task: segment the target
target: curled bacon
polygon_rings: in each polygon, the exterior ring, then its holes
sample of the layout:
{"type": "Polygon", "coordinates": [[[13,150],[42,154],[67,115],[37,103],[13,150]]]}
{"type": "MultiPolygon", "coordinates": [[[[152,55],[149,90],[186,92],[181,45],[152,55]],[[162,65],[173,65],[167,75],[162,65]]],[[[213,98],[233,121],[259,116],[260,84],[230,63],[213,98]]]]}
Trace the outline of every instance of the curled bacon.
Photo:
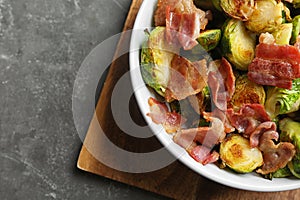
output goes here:
{"type": "Polygon", "coordinates": [[[262,136],[260,138],[260,143],[259,148],[263,153],[263,158],[264,162],[263,166],[259,169],[258,168],[257,173],[264,174],[268,174],[276,171],[281,168],[285,167],[289,161],[291,161],[295,154],[295,149],[294,145],[288,142],[281,142],[277,144],[274,143],[273,140],[277,140],[279,136],[277,132],[272,130],[266,132],[264,132],[262,136]]]}
{"type": "Polygon", "coordinates": [[[232,108],[227,110],[227,116],[232,126],[235,127],[241,134],[241,132],[247,135],[248,135],[254,131],[259,124],[263,122],[270,121],[270,118],[266,112],[263,105],[259,104],[244,104],[239,110],[238,112],[235,112],[232,108]]]}
{"type": "MultiPolygon", "coordinates": [[[[270,131],[275,131],[276,133],[276,126],[275,122],[267,121],[258,125],[253,132],[249,133],[251,134],[247,136],[250,137],[250,146],[253,148],[258,146],[259,144],[260,138],[265,132],[270,131]]],[[[275,139],[277,140],[277,138],[272,138],[275,139]]]]}
{"type": "Polygon", "coordinates": [[[218,63],[219,62],[214,62],[210,64],[210,71],[208,75],[208,84],[210,88],[212,97],[212,99],[217,108],[223,111],[227,110],[227,103],[231,98],[234,93],[235,89],[235,77],[230,63],[224,58],[222,58],[222,60],[218,63]]]}

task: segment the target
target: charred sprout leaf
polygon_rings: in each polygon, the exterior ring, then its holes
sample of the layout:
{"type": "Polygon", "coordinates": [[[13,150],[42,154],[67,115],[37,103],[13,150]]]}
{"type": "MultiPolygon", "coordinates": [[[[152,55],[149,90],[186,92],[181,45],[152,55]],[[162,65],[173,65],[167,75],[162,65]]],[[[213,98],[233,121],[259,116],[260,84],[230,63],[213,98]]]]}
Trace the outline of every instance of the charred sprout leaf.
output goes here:
{"type": "Polygon", "coordinates": [[[229,19],[224,25],[223,30],[223,34],[221,42],[221,45],[222,51],[225,57],[238,69],[243,70],[247,70],[249,65],[253,59],[255,54],[255,51],[256,39],[255,35],[246,30],[246,29],[242,21],[234,19],[229,19]]]}
{"type": "Polygon", "coordinates": [[[215,7],[218,11],[222,11],[222,9],[220,5],[220,0],[212,0],[212,2],[215,7]]]}
{"type": "Polygon", "coordinates": [[[214,29],[212,30],[207,30],[203,32],[202,31],[197,39],[197,40],[202,47],[207,51],[213,50],[218,44],[221,38],[221,30],[219,29],[214,29]]]}
{"type": "Polygon", "coordinates": [[[293,3],[294,8],[300,8],[300,0],[293,0],[292,5],[293,3]]]}
{"type": "Polygon", "coordinates": [[[292,28],[292,33],[290,42],[291,44],[295,44],[298,36],[299,36],[300,30],[300,15],[298,15],[294,17],[292,21],[293,29],[292,28]]]}
{"type": "Polygon", "coordinates": [[[274,35],[275,43],[281,45],[285,45],[290,43],[291,35],[292,37],[293,24],[291,23],[287,23],[279,25],[277,29],[273,32],[272,33],[273,37],[274,35]]]}
{"type": "Polygon", "coordinates": [[[169,68],[174,55],[179,52],[179,48],[175,46],[168,44],[165,40],[164,34],[165,34],[165,27],[157,27],[151,31],[147,42],[143,45],[141,53],[141,70],[142,76],[146,84],[155,90],[156,92],[162,96],[164,96],[165,92],[168,82],[170,73],[169,68]]]}
{"type": "Polygon", "coordinates": [[[203,0],[194,0],[194,4],[197,5],[195,6],[201,9],[207,10],[211,10],[215,8],[212,2],[213,1],[203,0]]]}
{"type": "Polygon", "coordinates": [[[288,7],[284,5],[282,13],[282,17],[283,19],[282,23],[287,23],[292,22],[292,19],[289,8],[288,7]]]}
{"type": "Polygon", "coordinates": [[[264,104],[266,95],[263,86],[255,83],[249,80],[247,76],[248,75],[242,75],[237,78],[235,88],[236,88],[230,103],[233,108],[239,108],[244,104],[250,103],[251,104],[264,104]]]}
{"type": "Polygon", "coordinates": [[[292,161],[288,163],[288,167],[293,175],[297,177],[298,178],[300,178],[300,122],[298,122],[294,121],[289,118],[285,118],[279,122],[279,128],[281,131],[280,136],[280,140],[283,141],[291,142],[295,146],[296,150],[296,154],[292,160],[292,161]]]}
{"type": "Polygon", "coordinates": [[[272,119],[281,114],[285,114],[293,112],[298,110],[300,106],[300,78],[293,80],[292,90],[275,87],[268,87],[267,94],[267,98],[265,103],[265,107],[267,112],[271,118],[272,119]]]}
{"type": "Polygon", "coordinates": [[[282,17],[282,13],[284,9],[284,6],[282,2],[278,2],[275,0],[257,0],[257,6],[254,10],[248,21],[245,22],[247,29],[256,33],[272,32],[277,29],[277,28],[283,21],[282,17]]]}
{"type": "Polygon", "coordinates": [[[293,159],[292,161],[288,163],[288,167],[293,175],[298,178],[300,178],[300,156],[298,153],[293,159]]]}
{"type": "Polygon", "coordinates": [[[245,21],[249,19],[255,9],[255,0],[242,0],[244,1],[238,0],[220,0],[220,6],[225,13],[231,17],[234,18],[245,21]]]}
{"type": "Polygon", "coordinates": [[[263,157],[261,151],[257,148],[252,148],[251,149],[249,140],[245,138],[238,134],[233,134],[231,135],[225,139],[225,141],[221,143],[220,148],[220,157],[222,161],[223,162],[229,167],[237,172],[242,173],[247,173],[251,172],[262,165],[263,163],[263,157]]]}
{"type": "Polygon", "coordinates": [[[288,167],[286,165],[286,167],[279,169],[275,172],[273,173],[268,174],[267,176],[270,176],[268,177],[269,179],[276,178],[282,178],[292,176],[292,174],[288,167]]]}

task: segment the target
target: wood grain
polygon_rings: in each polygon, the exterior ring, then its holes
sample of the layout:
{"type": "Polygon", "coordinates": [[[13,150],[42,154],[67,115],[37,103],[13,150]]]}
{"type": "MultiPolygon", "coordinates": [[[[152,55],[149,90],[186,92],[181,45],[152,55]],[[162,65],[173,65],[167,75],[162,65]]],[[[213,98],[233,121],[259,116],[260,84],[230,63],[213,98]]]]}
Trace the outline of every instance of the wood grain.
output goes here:
{"type": "MultiPolygon", "coordinates": [[[[116,83],[128,70],[128,54],[115,59],[110,68],[97,105],[95,114],[92,120],[79,156],[77,166],[81,169],[107,178],[125,183],[134,186],[174,199],[198,199],[229,200],[234,199],[253,200],[262,199],[285,200],[300,199],[300,189],[296,190],[270,193],[254,192],[235,189],[216,183],[205,178],[196,173],[177,161],[163,168],[153,172],[143,173],[129,173],[116,170],[105,165],[99,161],[98,156],[103,156],[103,154],[115,159],[115,164],[118,165],[119,159],[111,152],[107,152],[107,145],[103,140],[103,133],[112,142],[119,147],[128,151],[137,152],[149,152],[163,147],[155,137],[144,139],[135,138],[124,133],[116,124],[113,118],[110,106],[112,92],[116,83]],[[102,131],[99,127],[100,124],[102,131]]],[[[132,29],[136,15],[143,0],[133,0],[127,19],[124,25],[124,31],[132,29]]],[[[130,113],[134,121],[141,125],[145,124],[137,106],[135,99],[131,97],[130,106],[130,113]]],[[[122,34],[116,50],[117,54],[120,48],[129,48],[129,39],[128,35],[122,34]]],[[[129,81],[127,86],[131,88],[129,81]]]]}

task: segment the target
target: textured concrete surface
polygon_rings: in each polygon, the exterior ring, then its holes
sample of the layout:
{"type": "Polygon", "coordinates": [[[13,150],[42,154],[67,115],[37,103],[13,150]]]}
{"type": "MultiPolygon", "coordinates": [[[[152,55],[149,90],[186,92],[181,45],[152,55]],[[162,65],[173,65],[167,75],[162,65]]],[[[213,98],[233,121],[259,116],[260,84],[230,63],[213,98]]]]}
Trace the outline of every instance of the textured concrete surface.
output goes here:
{"type": "Polygon", "coordinates": [[[0,0],[0,147],[0,199],[138,199],[162,199],[162,197],[119,183],[97,176],[82,172],[76,169],[76,161],[81,146],[81,142],[76,132],[72,117],[72,91],[76,73],[86,55],[99,43],[109,37],[121,31],[131,0],[0,0]]]}

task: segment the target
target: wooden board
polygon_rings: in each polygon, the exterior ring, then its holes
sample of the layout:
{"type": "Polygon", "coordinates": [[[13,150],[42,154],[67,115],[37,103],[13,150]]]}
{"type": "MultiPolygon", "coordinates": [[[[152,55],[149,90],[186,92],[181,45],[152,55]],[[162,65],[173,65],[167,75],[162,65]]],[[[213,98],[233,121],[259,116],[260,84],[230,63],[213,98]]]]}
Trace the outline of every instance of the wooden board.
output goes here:
{"type": "MultiPolygon", "coordinates": [[[[137,152],[149,152],[162,147],[155,137],[151,137],[146,139],[135,138],[126,134],[118,127],[113,119],[112,112],[110,108],[112,90],[120,77],[128,71],[128,53],[113,61],[111,66],[104,85],[97,105],[95,114],[92,120],[79,156],[77,166],[83,170],[89,172],[118,181],[168,197],[175,199],[203,199],[226,200],[237,199],[250,200],[262,199],[285,200],[300,199],[300,189],[296,190],[270,193],[254,192],[235,189],[216,183],[205,178],[196,173],[177,161],[157,171],[145,173],[129,173],[116,170],[105,165],[95,158],[98,155],[105,154],[118,162],[118,157],[112,152],[106,152],[107,147],[100,134],[105,133],[107,138],[117,146],[128,151],[137,152]],[[101,131],[98,126],[99,122],[103,131],[101,131]]],[[[143,0],[133,0],[124,27],[124,31],[132,29],[136,15],[143,0]]],[[[137,106],[135,99],[131,97],[130,106],[130,114],[134,121],[141,125],[145,124],[137,106]]],[[[129,38],[122,34],[116,52],[121,48],[129,47],[129,38]]],[[[127,87],[131,87],[130,82],[127,87]]]]}

